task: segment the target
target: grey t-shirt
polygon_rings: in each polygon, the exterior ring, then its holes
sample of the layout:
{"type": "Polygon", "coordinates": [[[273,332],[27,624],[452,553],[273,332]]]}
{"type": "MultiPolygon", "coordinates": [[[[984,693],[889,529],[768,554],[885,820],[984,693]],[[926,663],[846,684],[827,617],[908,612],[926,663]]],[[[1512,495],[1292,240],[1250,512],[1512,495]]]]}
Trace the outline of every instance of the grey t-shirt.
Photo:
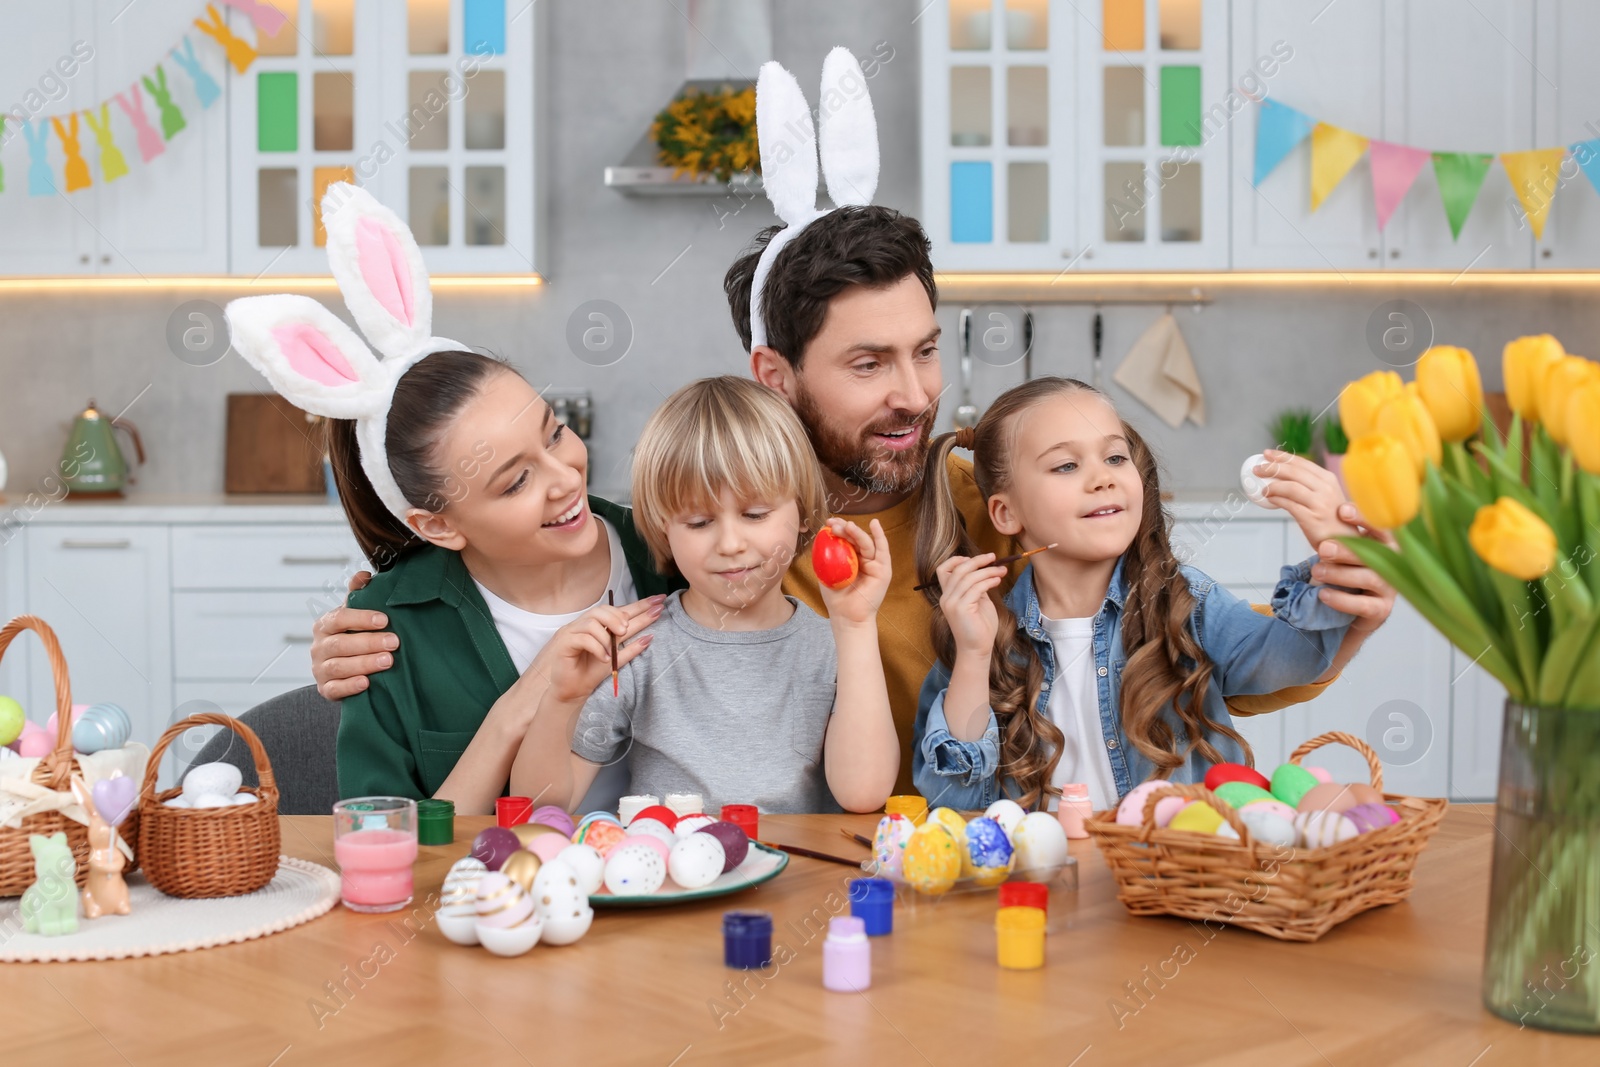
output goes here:
{"type": "Polygon", "coordinates": [[[710,814],[726,803],[748,803],[770,813],[839,812],[825,779],[822,748],[837,689],[837,655],[829,622],[790,596],[794,615],[774,629],[730,632],[704,627],[687,616],[678,591],[670,596],[659,619],[645,632],[653,635],[652,645],[620,671],[620,697],[613,697],[609,678],[585,703],[573,732],[572,751],[600,765],[626,760],[633,793],[663,797],[670,792],[699,792],[710,814]]]}

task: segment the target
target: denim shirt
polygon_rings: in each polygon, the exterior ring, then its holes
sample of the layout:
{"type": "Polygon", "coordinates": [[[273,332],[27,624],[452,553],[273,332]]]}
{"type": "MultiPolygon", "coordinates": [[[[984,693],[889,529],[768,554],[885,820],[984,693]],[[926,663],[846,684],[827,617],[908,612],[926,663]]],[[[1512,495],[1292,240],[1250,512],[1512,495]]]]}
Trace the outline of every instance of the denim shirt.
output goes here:
{"type": "MultiPolygon", "coordinates": [[[[1327,670],[1353,618],[1322,603],[1309,576],[1314,557],[1283,569],[1272,599],[1273,615],[1262,615],[1195,567],[1181,568],[1196,602],[1189,625],[1215,667],[1202,704],[1206,719],[1232,727],[1226,697],[1269,693],[1310,682],[1327,670]]],[[[976,741],[960,741],[950,733],[943,705],[950,672],[937,662],[922,686],[914,729],[913,780],[931,805],[981,811],[1003,796],[1021,793],[1008,777],[1003,784],[999,775],[1000,733],[992,708],[984,734],[976,741]]],[[[1121,674],[1127,658],[1122,643],[1122,615],[1127,588],[1120,559],[1093,625],[1093,650],[1101,729],[1119,797],[1156,773],[1152,761],[1127,741],[1120,715],[1121,674]]],[[[1042,622],[1031,564],[1004,599],[1041,658],[1044,677],[1036,708],[1046,718],[1056,671],[1054,648],[1042,622]]],[[[1195,750],[1168,777],[1178,783],[1200,782],[1211,764],[1195,750]]],[[[1208,729],[1206,737],[1227,762],[1243,762],[1243,749],[1232,739],[1208,729]]],[[[1188,735],[1171,705],[1162,714],[1177,739],[1188,735]]]]}

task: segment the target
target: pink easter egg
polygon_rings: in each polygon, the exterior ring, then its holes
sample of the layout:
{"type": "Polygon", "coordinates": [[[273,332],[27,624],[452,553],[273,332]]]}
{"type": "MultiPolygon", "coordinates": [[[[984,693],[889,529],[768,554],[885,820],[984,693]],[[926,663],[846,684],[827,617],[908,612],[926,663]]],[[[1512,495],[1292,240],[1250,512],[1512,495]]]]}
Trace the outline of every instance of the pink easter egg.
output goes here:
{"type": "Polygon", "coordinates": [[[22,734],[16,742],[16,750],[20,756],[27,758],[42,758],[55,750],[55,734],[40,727],[30,721],[25,726],[22,734]]]}
{"type": "Polygon", "coordinates": [[[564,837],[558,834],[541,834],[533,838],[527,846],[527,850],[538,856],[542,862],[548,862],[556,858],[564,849],[572,847],[572,843],[564,837]]]}
{"type": "Polygon", "coordinates": [[[1165,827],[1169,825],[1174,817],[1184,808],[1193,803],[1204,803],[1179,796],[1170,796],[1159,800],[1155,806],[1154,819],[1156,827],[1165,827]]]}
{"type": "Polygon", "coordinates": [[[1304,769],[1310,773],[1320,783],[1324,784],[1331,783],[1333,779],[1330,772],[1324,768],[1315,766],[1306,765],[1304,769]]]}
{"type": "Polygon", "coordinates": [[[629,834],[623,838],[618,847],[640,843],[648,843],[652,845],[661,857],[664,865],[670,858],[670,846],[657,837],[641,834],[629,834]]]}
{"type": "MultiPolygon", "coordinates": [[[[50,736],[54,737],[58,727],[58,716],[57,712],[52,712],[48,718],[44,729],[50,736]]],[[[73,704],[70,711],[72,721],[75,725],[89,706],[85,704],[73,704]]]]}

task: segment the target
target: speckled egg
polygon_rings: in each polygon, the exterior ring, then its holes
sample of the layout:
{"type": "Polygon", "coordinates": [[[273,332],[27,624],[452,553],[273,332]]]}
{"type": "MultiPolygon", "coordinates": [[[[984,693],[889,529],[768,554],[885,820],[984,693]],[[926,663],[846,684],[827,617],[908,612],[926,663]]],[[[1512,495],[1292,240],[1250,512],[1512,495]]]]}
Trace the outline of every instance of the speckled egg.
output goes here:
{"type": "Polygon", "coordinates": [[[593,847],[586,845],[569,845],[550,862],[558,862],[564,864],[573,870],[579,886],[587,896],[598,892],[603,884],[604,860],[593,847]]]}
{"type": "Polygon", "coordinates": [[[717,820],[695,832],[714,835],[722,844],[726,856],[723,873],[735,869],[745,861],[750,851],[750,839],[742,828],[730,822],[717,820]]]}
{"type": "Polygon", "coordinates": [[[648,835],[635,835],[631,833],[624,837],[617,847],[626,847],[630,845],[642,843],[654,849],[660,856],[664,864],[669,859],[671,847],[669,843],[663,841],[656,837],[648,835]]]}
{"type": "Polygon", "coordinates": [[[984,816],[995,820],[1005,832],[1009,838],[1014,832],[1016,827],[1026,815],[1025,809],[1015,801],[1008,798],[1003,798],[994,802],[986,809],[984,816]]]}
{"type": "Polygon", "coordinates": [[[699,889],[714,883],[723,873],[726,856],[720,841],[710,834],[693,833],[673,844],[668,860],[668,872],[674,882],[686,889],[699,889]]]}
{"type": "Polygon", "coordinates": [[[671,827],[656,819],[641,816],[628,825],[627,830],[629,836],[648,836],[658,839],[670,848],[677,839],[677,835],[671,827]]]}
{"type": "Polygon", "coordinates": [[[967,822],[956,810],[946,807],[936,807],[929,811],[927,821],[940,823],[946,827],[958,849],[964,850],[965,846],[967,822]]]}
{"type": "Polygon", "coordinates": [[[949,832],[941,823],[930,818],[925,824],[915,830],[905,850],[901,872],[905,881],[919,891],[928,894],[942,894],[951,888],[961,871],[961,854],[949,832]]]}
{"type": "Polygon", "coordinates": [[[675,833],[680,837],[699,831],[717,821],[713,816],[702,814],[694,814],[680,819],[674,828],[675,833]]]}
{"type": "Polygon", "coordinates": [[[1032,812],[1025,816],[1013,835],[1016,870],[1031,871],[1058,867],[1065,863],[1068,855],[1068,844],[1065,832],[1055,814],[1048,812],[1032,812]]]}
{"type": "Polygon", "coordinates": [[[647,895],[655,893],[664,884],[667,874],[666,863],[658,852],[647,843],[637,842],[618,847],[607,859],[604,875],[604,886],[614,895],[647,895]]]}
{"type": "Polygon", "coordinates": [[[887,814],[880,819],[874,837],[873,854],[882,876],[899,879],[902,875],[904,852],[916,828],[911,820],[900,814],[887,814]]]}
{"type": "Polygon", "coordinates": [[[573,843],[589,844],[604,858],[608,858],[611,853],[621,842],[628,835],[620,823],[601,820],[596,820],[580,827],[574,834],[573,843]]]}
{"type": "Polygon", "coordinates": [[[573,943],[586,933],[593,921],[594,914],[576,872],[567,868],[559,859],[546,867],[555,869],[537,884],[534,891],[536,909],[544,924],[543,942],[552,945],[561,945],[573,943]]]}
{"type": "Polygon", "coordinates": [[[483,929],[508,928],[522,924],[534,912],[534,897],[501,871],[489,871],[479,879],[476,894],[476,919],[480,934],[483,929]]]}
{"type": "Polygon", "coordinates": [[[1014,849],[1010,839],[997,819],[985,816],[971,820],[966,827],[966,846],[962,872],[963,877],[972,876],[977,884],[986,887],[997,885],[1006,880],[1012,868],[1014,860],[1014,849]]]}

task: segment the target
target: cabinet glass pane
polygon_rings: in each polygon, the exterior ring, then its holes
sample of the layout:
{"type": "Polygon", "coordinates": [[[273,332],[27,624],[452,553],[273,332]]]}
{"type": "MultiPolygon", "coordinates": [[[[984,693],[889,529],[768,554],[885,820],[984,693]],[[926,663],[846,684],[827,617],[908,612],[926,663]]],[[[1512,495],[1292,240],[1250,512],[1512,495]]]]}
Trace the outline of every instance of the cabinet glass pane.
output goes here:
{"type": "Polygon", "coordinates": [[[1144,50],[1145,28],[1145,0],[1102,0],[1102,31],[1105,51],[1140,51],[1144,50]]]}
{"type": "Polygon", "coordinates": [[[1045,50],[1048,46],[1048,0],[1006,0],[1005,8],[1007,47],[1012,50],[1045,50]]]}
{"type": "Polygon", "coordinates": [[[467,83],[467,93],[464,100],[464,144],[468,150],[496,150],[505,148],[505,71],[481,69],[467,83]]]}
{"type": "Polygon", "coordinates": [[[1144,91],[1144,68],[1129,66],[1107,66],[1104,71],[1104,143],[1108,146],[1141,146],[1145,142],[1144,91]]]}
{"type": "Polygon", "coordinates": [[[354,139],[353,134],[354,96],[352,75],[346,72],[319,72],[314,74],[313,147],[317,150],[347,151],[353,149],[354,139]]]}
{"type": "Polygon", "coordinates": [[[1014,146],[1041,146],[1048,144],[1048,67],[1010,67],[1007,73],[1007,142],[1014,146]]]}
{"type": "Polygon", "coordinates": [[[409,223],[418,244],[422,246],[436,246],[449,244],[449,205],[450,191],[447,167],[442,166],[410,167],[409,174],[409,223]]]}
{"type": "Polygon", "coordinates": [[[1161,144],[1166,146],[1201,145],[1201,69],[1197,66],[1167,66],[1160,69],[1160,120],[1161,144]]]}
{"type": "Polygon", "coordinates": [[[316,53],[324,55],[350,55],[353,51],[353,27],[355,0],[313,0],[313,45],[316,53]]]}
{"type": "Polygon", "coordinates": [[[1160,24],[1159,28],[1160,46],[1163,50],[1199,50],[1201,46],[1201,24],[1202,0],[1160,0],[1159,11],[1160,24]]]}
{"type": "Polygon", "coordinates": [[[955,50],[989,50],[992,44],[992,10],[990,0],[950,0],[950,49],[955,50]]]}
{"type": "Polygon", "coordinates": [[[499,55],[505,52],[506,17],[504,0],[464,0],[463,26],[464,50],[477,55],[499,55]]]}
{"type": "Polygon", "coordinates": [[[448,53],[450,0],[408,0],[408,52],[414,55],[448,53]]]}
{"type": "Polygon", "coordinates": [[[991,144],[992,134],[991,67],[951,67],[951,145],[956,146],[987,146],[991,144]]]}
{"type": "Polygon", "coordinates": [[[264,6],[274,8],[285,15],[287,20],[276,34],[268,35],[258,31],[256,35],[256,50],[260,56],[273,56],[296,55],[300,41],[298,30],[298,8],[299,0],[265,0],[264,6]]]}
{"type": "Polygon", "coordinates": [[[1012,242],[1043,242],[1048,240],[1048,164],[1041,162],[1009,163],[1008,170],[1008,240],[1012,242]]]}
{"type": "Polygon", "coordinates": [[[1143,164],[1138,162],[1106,162],[1104,167],[1105,213],[1104,239],[1108,242],[1143,242],[1145,235],[1145,210],[1146,196],[1143,177],[1143,164]]]}
{"type": "Polygon", "coordinates": [[[265,248],[291,246],[298,244],[298,171],[292,168],[263,168],[258,171],[258,245],[265,248]]]}
{"type": "Polygon", "coordinates": [[[316,247],[326,247],[326,233],[321,216],[321,204],[328,187],[334,183],[343,182],[355,184],[354,170],[348,166],[327,166],[313,168],[313,229],[314,243],[316,247]]]}
{"type": "Polygon", "coordinates": [[[410,71],[408,75],[408,113],[405,124],[410,147],[417,150],[446,150],[449,145],[449,96],[445,85],[446,71],[410,71]]]}
{"type": "Polygon", "coordinates": [[[953,242],[972,243],[987,243],[993,240],[993,210],[992,167],[990,163],[965,161],[951,163],[950,187],[951,193],[951,234],[953,242]]]}
{"type": "Polygon", "coordinates": [[[1201,240],[1202,196],[1201,163],[1197,161],[1182,163],[1170,160],[1161,164],[1160,172],[1163,178],[1161,205],[1161,240],[1165,242],[1189,242],[1201,240]]]}
{"type": "Polygon", "coordinates": [[[501,166],[465,167],[465,205],[463,214],[465,245],[503,245],[505,241],[505,168],[501,166]]]}
{"type": "Polygon", "coordinates": [[[262,72],[257,75],[257,151],[262,152],[292,152],[298,149],[298,135],[297,74],[293,72],[262,72]]]}

